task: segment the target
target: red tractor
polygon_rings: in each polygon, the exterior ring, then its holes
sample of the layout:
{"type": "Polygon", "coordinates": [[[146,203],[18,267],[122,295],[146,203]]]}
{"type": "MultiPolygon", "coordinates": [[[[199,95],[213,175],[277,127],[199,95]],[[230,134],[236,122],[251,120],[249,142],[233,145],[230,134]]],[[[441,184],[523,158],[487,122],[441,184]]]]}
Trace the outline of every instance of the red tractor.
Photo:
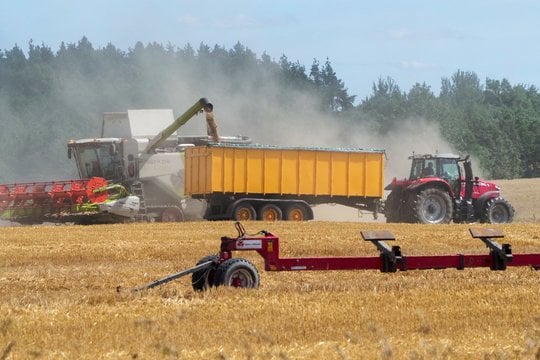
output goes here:
{"type": "Polygon", "coordinates": [[[432,155],[428,154],[414,154],[408,158],[413,160],[409,179],[398,180],[395,178],[384,190],[392,190],[384,205],[384,213],[388,222],[400,222],[434,224],[443,224],[452,221],[459,223],[479,222],[484,223],[507,223],[512,221],[514,216],[514,209],[511,204],[500,196],[500,187],[493,183],[485,181],[473,176],[471,164],[469,157],[461,158],[457,155],[441,154],[432,155]]]}

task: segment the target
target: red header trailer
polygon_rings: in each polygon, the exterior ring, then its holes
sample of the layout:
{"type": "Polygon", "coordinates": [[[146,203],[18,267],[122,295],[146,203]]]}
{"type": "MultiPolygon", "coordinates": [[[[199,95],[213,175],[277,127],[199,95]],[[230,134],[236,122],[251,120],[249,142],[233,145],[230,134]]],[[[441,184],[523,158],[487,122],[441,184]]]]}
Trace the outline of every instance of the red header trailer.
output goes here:
{"type": "Polygon", "coordinates": [[[241,258],[233,258],[233,251],[255,251],[260,254],[264,261],[265,271],[340,270],[379,270],[383,272],[392,272],[409,270],[454,268],[458,269],[488,267],[492,270],[506,270],[507,266],[531,266],[536,270],[540,269],[540,253],[524,254],[512,254],[511,244],[498,244],[494,239],[504,237],[502,230],[486,228],[469,228],[471,236],[482,241],[490,249],[488,254],[471,254],[412,256],[403,255],[400,246],[390,246],[385,242],[395,240],[393,233],[387,230],[377,231],[360,231],[363,240],[372,242],[379,252],[379,256],[365,257],[314,257],[280,258],[279,238],[266,230],[254,235],[247,235],[242,225],[237,221],[238,238],[222,237],[219,254],[206,256],[199,261],[195,267],[171,275],[134,289],[136,291],[148,289],[192,273],[192,285],[195,290],[204,290],[209,287],[223,285],[248,288],[258,288],[260,280],[256,267],[248,260],[241,258]]]}

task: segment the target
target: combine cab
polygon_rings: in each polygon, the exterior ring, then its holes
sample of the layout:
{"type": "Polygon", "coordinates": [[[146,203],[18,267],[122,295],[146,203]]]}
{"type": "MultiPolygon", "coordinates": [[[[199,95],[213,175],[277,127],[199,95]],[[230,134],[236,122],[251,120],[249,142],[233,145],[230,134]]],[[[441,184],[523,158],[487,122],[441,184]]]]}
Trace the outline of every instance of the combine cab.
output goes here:
{"type": "Polygon", "coordinates": [[[385,203],[384,210],[387,222],[401,222],[435,224],[448,223],[452,220],[457,223],[479,222],[486,223],[507,223],[512,221],[514,216],[514,210],[510,203],[501,197],[500,188],[494,183],[485,181],[473,176],[471,163],[468,157],[463,159],[456,155],[414,155],[410,157],[412,164],[409,179],[400,180],[394,179],[384,190],[392,190],[385,203]]]}

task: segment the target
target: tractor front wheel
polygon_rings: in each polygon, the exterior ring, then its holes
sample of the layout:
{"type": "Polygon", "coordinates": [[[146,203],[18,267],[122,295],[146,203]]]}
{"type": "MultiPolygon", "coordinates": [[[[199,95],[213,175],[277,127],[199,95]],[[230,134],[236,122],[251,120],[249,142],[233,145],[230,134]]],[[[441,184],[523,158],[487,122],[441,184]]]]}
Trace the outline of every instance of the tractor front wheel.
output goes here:
{"type": "Polygon", "coordinates": [[[482,222],[489,223],[508,223],[512,222],[514,215],[515,211],[512,205],[508,201],[504,199],[499,197],[500,198],[494,198],[487,201],[484,207],[484,211],[482,215],[482,222]]]}
{"type": "Polygon", "coordinates": [[[221,285],[244,288],[258,288],[260,279],[257,269],[250,261],[240,258],[231,258],[220,264],[216,271],[215,278],[215,285],[217,286],[221,285]]]}
{"type": "Polygon", "coordinates": [[[419,192],[414,202],[414,213],[417,223],[430,224],[446,224],[451,221],[453,212],[452,201],[448,193],[442,189],[436,188],[428,188],[419,192]]]}

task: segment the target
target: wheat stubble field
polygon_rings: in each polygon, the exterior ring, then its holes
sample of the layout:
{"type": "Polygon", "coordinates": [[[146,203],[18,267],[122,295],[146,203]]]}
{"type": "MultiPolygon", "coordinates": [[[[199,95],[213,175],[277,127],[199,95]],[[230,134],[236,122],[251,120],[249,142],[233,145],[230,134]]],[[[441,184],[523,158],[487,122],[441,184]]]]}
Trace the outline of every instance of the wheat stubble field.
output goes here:
{"type": "MultiPolygon", "coordinates": [[[[256,290],[218,288],[202,293],[194,293],[187,277],[140,294],[131,294],[128,289],[194,265],[202,256],[217,252],[220,236],[236,236],[233,222],[201,222],[190,223],[75,226],[0,227],[0,359],[295,359],[480,359],[538,359],[540,355],[540,273],[530,268],[510,268],[504,272],[493,272],[488,269],[407,271],[389,274],[372,271],[263,272],[261,260],[256,253],[246,252],[237,254],[253,261],[261,272],[261,287],[256,290]]],[[[313,221],[304,223],[276,223],[250,222],[243,224],[250,233],[265,229],[281,237],[282,256],[376,256],[373,245],[360,241],[359,230],[389,229],[393,231],[405,255],[473,253],[487,254],[486,246],[468,235],[469,224],[436,226],[358,222],[313,221]]],[[[519,220],[515,223],[501,226],[515,253],[540,252],[540,222],[519,220]]],[[[525,203],[515,205],[517,209],[538,208],[525,203]]]]}

